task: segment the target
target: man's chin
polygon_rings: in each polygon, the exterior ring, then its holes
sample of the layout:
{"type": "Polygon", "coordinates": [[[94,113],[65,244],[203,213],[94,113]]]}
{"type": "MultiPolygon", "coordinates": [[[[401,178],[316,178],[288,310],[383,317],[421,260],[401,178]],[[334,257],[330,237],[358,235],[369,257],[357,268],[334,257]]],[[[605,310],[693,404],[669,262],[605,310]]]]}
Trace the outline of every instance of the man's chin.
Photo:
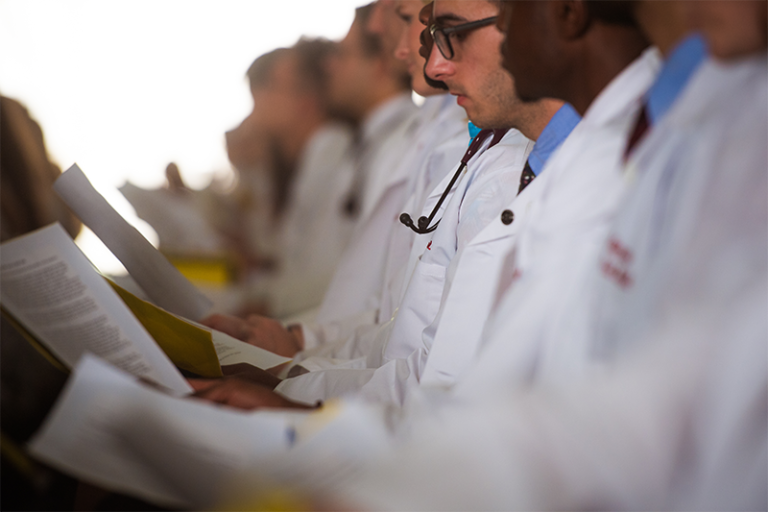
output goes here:
{"type": "Polygon", "coordinates": [[[504,129],[511,129],[510,123],[503,120],[497,119],[489,119],[482,116],[472,115],[468,113],[468,117],[472,124],[478,128],[483,129],[497,130],[504,129]]]}

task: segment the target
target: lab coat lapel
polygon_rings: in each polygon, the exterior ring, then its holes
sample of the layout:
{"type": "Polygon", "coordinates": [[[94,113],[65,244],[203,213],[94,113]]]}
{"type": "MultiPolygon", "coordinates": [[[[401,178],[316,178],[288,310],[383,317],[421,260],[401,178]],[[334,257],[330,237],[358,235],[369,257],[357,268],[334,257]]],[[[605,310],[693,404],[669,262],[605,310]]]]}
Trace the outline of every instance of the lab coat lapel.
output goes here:
{"type": "MultiPolygon", "coordinates": [[[[459,209],[462,203],[457,199],[464,196],[469,180],[465,174],[454,186],[453,195],[443,205],[435,218],[442,218],[438,229],[433,234],[424,247],[424,239],[418,238],[413,248],[414,251],[424,251],[421,256],[414,259],[414,267],[400,306],[395,312],[396,318],[390,339],[395,340],[413,339],[413,335],[408,333],[421,332],[436,316],[440,305],[447,268],[454,254],[455,246],[455,235],[459,219],[459,209]]],[[[385,356],[388,360],[408,357],[415,347],[410,344],[391,343],[386,346],[385,356]]],[[[450,176],[434,190],[430,198],[436,193],[438,198],[450,180],[450,176]]]]}
{"type": "Polygon", "coordinates": [[[503,223],[500,215],[463,248],[458,257],[458,265],[451,281],[450,290],[441,313],[435,337],[420,382],[424,385],[449,385],[456,381],[474,358],[478,348],[483,327],[492,307],[495,298],[494,289],[507,254],[515,244],[516,236],[526,221],[532,203],[539,194],[541,188],[535,180],[510,203],[507,208],[514,213],[514,221],[508,225],[503,223]]]}

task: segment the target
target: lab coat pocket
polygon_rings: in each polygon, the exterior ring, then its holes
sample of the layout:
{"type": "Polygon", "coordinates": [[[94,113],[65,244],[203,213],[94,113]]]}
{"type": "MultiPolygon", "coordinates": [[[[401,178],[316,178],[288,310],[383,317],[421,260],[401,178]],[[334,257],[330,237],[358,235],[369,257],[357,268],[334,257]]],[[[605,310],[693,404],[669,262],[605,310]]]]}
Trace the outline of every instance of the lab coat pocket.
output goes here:
{"type": "Polygon", "coordinates": [[[426,262],[422,260],[417,264],[396,315],[392,332],[384,352],[384,361],[401,358],[406,358],[415,350],[421,346],[421,335],[423,330],[433,322],[438,312],[445,283],[447,270],[445,266],[433,263],[426,262]]]}

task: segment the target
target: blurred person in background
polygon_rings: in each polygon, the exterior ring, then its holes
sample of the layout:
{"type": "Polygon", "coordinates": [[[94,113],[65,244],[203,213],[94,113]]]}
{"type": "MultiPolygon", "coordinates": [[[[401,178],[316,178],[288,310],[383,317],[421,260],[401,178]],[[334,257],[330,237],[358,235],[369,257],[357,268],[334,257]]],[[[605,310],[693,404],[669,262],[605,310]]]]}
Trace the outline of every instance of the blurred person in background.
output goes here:
{"type": "MultiPolygon", "coordinates": [[[[361,314],[380,324],[390,319],[399,301],[406,277],[406,269],[411,248],[416,240],[424,238],[402,224],[400,217],[403,212],[422,209],[432,190],[452,171],[465,151],[469,138],[466,114],[445,91],[429,86],[421,70],[425,60],[418,54],[421,26],[417,14],[426,2],[420,0],[396,0],[393,11],[387,15],[394,17],[394,23],[386,23],[384,40],[398,36],[393,56],[405,64],[411,79],[411,89],[425,100],[408,129],[409,144],[399,166],[393,169],[386,193],[368,218],[358,224],[352,244],[346,253],[326,294],[316,320],[317,324],[327,324],[361,314]]],[[[321,326],[314,340],[303,343],[306,349],[333,338],[345,337],[344,333],[334,332],[334,337],[321,326]]]]}
{"type": "Polygon", "coordinates": [[[277,315],[284,314],[321,291],[334,267],[337,254],[346,244],[352,224],[339,205],[349,186],[352,170],[351,155],[352,129],[333,119],[328,110],[328,62],[336,44],[329,41],[302,39],[292,47],[275,50],[255,60],[248,72],[254,104],[253,111],[236,130],[227,135],[231,156],[242,167],[256,170],[247,174],[252,200],[247,203],[254,208],[244,236],[274,261],[273,268],[251,273],[250,279],[245,284],[248,289],[244,310],[269,312],[277,315]]]}
{"type": "MultiPolygon", "coordinates": [[[[342,161],[350,143],[350,136],[344,127],[330,122],[319,128],[317,118],[328,118],[323,114],[327,79],[323,71],[332,42],[306,40],[299,43],[305,50],[300,58],[291,48],[278,48],[257,58],[248,69],[247,76],[254,108],[240,125],[226,134],[227,153],[232,164],[238,172],[238,186],[234,193],[236,208],[230,215],[228,225],[233,237],[248,255],[251,265],[251,273],[274,271],[280,257],[282,226],[302,220],[289,210],[301,210],[298,201],[305,198],[290,198],[292,190],[301,187],[296,181],[297,174],[302,173],[305,181],[313,169],[297,169],[301,142],[307,145],[308,161],[312,152],[324,152],[319,159],[312,158],[319,174],[332,174],[332,166],[342,161]],[[314,146],[309,146],[309,139],[306,132],[296,137],[290,150],[280,148],[278,139],[292,136],[284,126],[299,123],[293,101],[301,108],[308,108],[310,120],[306,127],[317,132],[314,146]],[[281,120],[280,106],[286,107],[285,119],[281,120]],[[273,105],[276,98],[281,101],[273,105]]],[[[305,218],[302,222],[311,223],[312,219],[305,218]]]]}
{"type": "Polygon", "coordinates": [[[61,169],[50,161],[46,150],[43,133],[37,122],[30,116],[25,107],[13,99],[0,96],[0,113],[2,117],[2,175],[2,182],[0,207],[2,208],[1,227],[2,241],[10,239],[57,221],[75,238],[80,231],[81,223],[53,191],[52,184],[61,173],[61,169]]]}
{"type": "Polygon", "coordinates": [[[256,283],[254,296],[267,305],[260,310],[278,318],[314,315],[331,280],[356,223],[369,216],[390,185],[392,172],[402,158],[407,143],[408,127],[417,110],[410,97],[408,82],[399,68],[392,65],[393,59],[385,55],[379,38],[366,30],[372,6],[357,8],[355,19],[346,37],[330,52],[317,53],[318,42],[301,42],[290,50],[289,58],[279,61],[272,71],[269,94],[260,99],[260,122],[270,136],[282,161],[297,166],[295,181],[289,190],[285,215],[279,227],[279,259],[276,272],[262,283],[256,283]],[[331,119],[345,121],[356,130],[351,147],[348,132],[336,125],[328,124],[331,119]],[[290,91],[300,91],[298,99],[290,91]]]}
{"type": "Polygon", "coordinates": [[[371,33],[377,35],[381,40],[384,54],[388,56],[392,61],[390,65],[401,70],[404,75],[407,71],[408,63],[404,61],[396,56],[397,49],[400,42],[400,35],[402,31],[402,21],[397,11],[399,0],[376,0],[372,5],[372,11],[368,20],[366,29],[371,33]]]}
{"type": "Polygon", "coordinates": [[[353,166],[353,128],[346,121],[335,116],[329,104],[330,73],[329,67],[337,49],[337,44],[322,40],[300,40],[276,66],[271,75],[268,93],[260,97],[259,108],[261,121],[274,147],[281,166],[292,174],[291,184],[285,189],[285,206],[282,218],[276,227],[278,256],[275,273],[266,281],[265,312],[278,317],[291,315],[316,305],[326,288],[334,270],[339,256],[348,242],[354,220],[345,214],[341,206],[352,178],[353,166]]]}
{"type": "MultiPolygon", "coordinates": [[[[74,488],[54,473],[35,464],[24,456],[20,448],[39,427],[66,381],[66,371],[53,365],[25,339],[22,328],[3,314],[0,318],[0,426],[2,434],[2,509],[52,508],[68,507],[74,488]]],[[[56,222],[60,223],[74,239],[82,228],[80,222],[53,190],[52,185],[61,173],[60,168],[50,160],[45,144],[43,131],[22,104],[8,97],[0,96],[0,241],[6,241],[56,222]]]]}
{"type": "MultiPolygon", "coordinates": [[[[397,2],[397,24],[391,27],[402,34],[396,50],[398,58],[408,65],[413,91],[427,99],[417,115],[412,119],[408,131],[410,143],[400,164],[392,169],[387,189],[368,217],[359,222],[351,241],[340,262],[330,287],[324,298],[316,321],[291,326],[290,331],[301,338],[302,348],[306,350],[345,338],[361,325],[375,325],[389,320],[396,308],[406,282],[406,273],[413,243],[418,239],[421,245],[427,244],[428,235],[418,235],[400,222],[399,217],[405,211],[421,211],[426,200],[436,201],[431,192],[455,167],[466,149],[468,138],[466,113],[442,90],[428,86],[422,72],[424,58],[419,55],[419,37],[422,27],[417,16],[425,2],[421,0],[402,0],[397,2]]],[[[270,325],[283,334],[289,334],[274,321],[252,318],[251,323],[255,338],[265,339],[267,335],[257,324],[270,325]]],[[[234,332],[245,329],[249,324],[231,318],[217,317],[217,327],[234,332]]]]}

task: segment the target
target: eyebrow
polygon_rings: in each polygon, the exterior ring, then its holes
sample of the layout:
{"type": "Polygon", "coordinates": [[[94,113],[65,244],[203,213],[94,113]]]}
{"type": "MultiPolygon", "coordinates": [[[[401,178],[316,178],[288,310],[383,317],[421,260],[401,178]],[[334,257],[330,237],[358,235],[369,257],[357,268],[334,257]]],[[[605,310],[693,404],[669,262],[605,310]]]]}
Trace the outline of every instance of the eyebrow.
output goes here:
{"type": "Polygon", "coordinates": [[[439,26],[446,22],[465,22],[469,20],[461,16],[454,14],[447,14],[441,15],[435,18],[435,23],[439,26]]]}

